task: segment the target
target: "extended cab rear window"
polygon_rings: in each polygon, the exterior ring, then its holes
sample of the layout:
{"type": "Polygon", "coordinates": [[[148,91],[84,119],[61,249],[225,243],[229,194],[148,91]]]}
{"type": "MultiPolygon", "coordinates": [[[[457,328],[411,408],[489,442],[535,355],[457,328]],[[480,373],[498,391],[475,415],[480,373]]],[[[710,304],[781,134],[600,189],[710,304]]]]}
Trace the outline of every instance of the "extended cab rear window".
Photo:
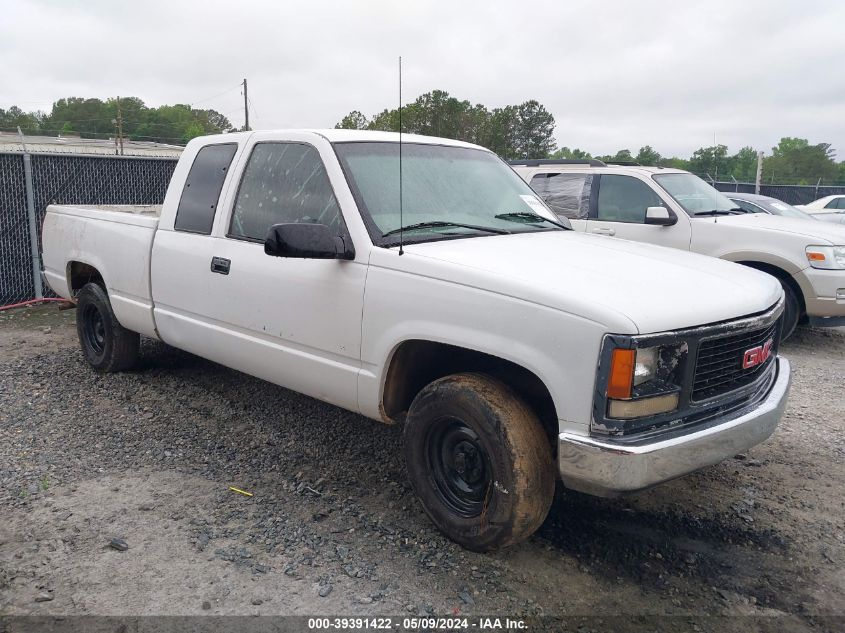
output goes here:
{"type": "Polygon", "coordinates": [[[589,206],[593,176],[589,174],[569,173],[541,173],[533,176],[530,185],[557,215],[571,219],[586,219],[589,212],[589,206]]]}
{"type": "Polygon", "coordinates": [[[200,149],[190,169],[178,207],[174,226],[175,230],[210,235],[223,183],[237,148],[235,143],[208,145],[200,149]]]}

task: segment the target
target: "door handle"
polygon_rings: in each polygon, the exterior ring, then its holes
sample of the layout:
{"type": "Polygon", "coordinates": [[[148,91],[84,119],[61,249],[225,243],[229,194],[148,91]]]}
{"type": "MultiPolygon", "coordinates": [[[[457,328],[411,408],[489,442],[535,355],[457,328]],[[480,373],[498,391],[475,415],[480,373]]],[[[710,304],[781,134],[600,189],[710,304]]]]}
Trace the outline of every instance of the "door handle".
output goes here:
{"type": "Polygon", "coordinates": [[[609,228],[599,227],[601,228],[593,228],[592,231],[594,234],[598,234],[612,236],[616,235],[615,229],[609,228]]]}
{"type": "Polygon", "coordinates": [[[213,256],[211,262],[211,272],[226,275],[228,275],[230,271],[231,262],[229,259],[213,256]]]}

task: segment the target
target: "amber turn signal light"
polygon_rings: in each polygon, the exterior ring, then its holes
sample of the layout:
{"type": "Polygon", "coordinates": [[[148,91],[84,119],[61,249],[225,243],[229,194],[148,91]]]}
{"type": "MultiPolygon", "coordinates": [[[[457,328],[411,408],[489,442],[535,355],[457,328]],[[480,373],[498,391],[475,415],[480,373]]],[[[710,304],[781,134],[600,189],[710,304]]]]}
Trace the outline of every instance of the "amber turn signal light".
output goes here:
{"type": "Polygon", "coordinates": [[[807,251],[806,255],[809,261],[826,261],[826,256],[821,252],[807,251]]]}
{"type": "Polygon", "coordinates": [[[634,368],[636,356],[636,350],[630,349],[614,349],[612,353],[610,372],[607,389],[607,397],[614,399],[627,399],[631,397],[634,368]]]}

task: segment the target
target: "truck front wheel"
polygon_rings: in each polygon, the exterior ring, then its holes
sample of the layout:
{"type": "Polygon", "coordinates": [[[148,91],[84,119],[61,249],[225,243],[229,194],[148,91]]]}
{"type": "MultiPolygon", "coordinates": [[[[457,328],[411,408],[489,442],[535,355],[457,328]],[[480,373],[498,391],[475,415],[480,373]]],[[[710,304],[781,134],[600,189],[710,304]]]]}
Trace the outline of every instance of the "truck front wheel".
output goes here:
{"type": "Polygon", "coordinates": [[[794,332],[798,324],[801,317],[801,304],[791,284],[785,280],[780,280],[785,294],[785,303],[781,336],[782,341],[788,339],[794,332]]]}
{"type": "Polygon", "coordinates": [[[554,496],[555,478],[551,447],[538,418],[519,396],[504,383],[482,374],[465,373],[445,377],[431,383],[418,394],[411,405],[404,432],[404,453],[411,483],[427,514],[444,534],[466,548],[477,551],[493,550],[528,538],[545,520],[554,496]]]}
{"type": "Polygon", "coordinates": [[[76,318],[77,332],[83,354],[88,363],[96,370],[102,372],[116,372],[131,368],[137,359],[140,341],[140,335],[122,327],[113,313],[107,293],[98,283],[88,283],[78,292],[76,318]]]}

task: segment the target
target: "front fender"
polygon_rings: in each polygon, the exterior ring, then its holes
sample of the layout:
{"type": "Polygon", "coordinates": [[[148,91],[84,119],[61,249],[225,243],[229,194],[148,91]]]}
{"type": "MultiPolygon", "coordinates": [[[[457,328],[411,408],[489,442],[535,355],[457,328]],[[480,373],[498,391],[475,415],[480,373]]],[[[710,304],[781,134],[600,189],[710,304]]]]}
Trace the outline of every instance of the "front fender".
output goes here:
{"type": "Polygon", "coordinates": [[[601,342],[608,326],[547,307],[499,294],[430,278],[407,275],[401,272],[371,269],[367,282],[362,333],[362,367],[359,380],[359,408],[363,414],[376,419],[382,419],[380,408],[388,367],[398,347],[407,340],[425,340],[477,351],[515,363],[536,375],[544,384],[552,397],[559,419],[570,425],[588,427],[590,420],[596,371],[601,342]]]}

